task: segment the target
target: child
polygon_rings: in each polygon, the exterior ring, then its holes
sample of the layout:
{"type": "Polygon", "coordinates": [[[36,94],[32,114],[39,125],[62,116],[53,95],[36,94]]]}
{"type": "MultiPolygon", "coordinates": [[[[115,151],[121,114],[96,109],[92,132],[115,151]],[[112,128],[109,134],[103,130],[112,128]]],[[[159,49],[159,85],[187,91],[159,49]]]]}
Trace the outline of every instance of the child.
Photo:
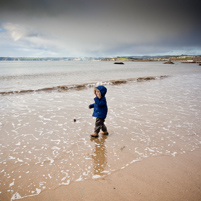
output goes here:
{"type": "Polygon", "coordinates": [[[100,132],[100,130],[104,131],[100,134],[104,135],[108,135],[107,128],[104,123],[105,119],[107,115],[108,108],[107,107],[107,102],[105,96],[105,95],[107,91],[106,87],[105,87],[101,85],[99,86],[94,88],[95,97],[94,99],[95,103],[90,105],[89,104],[89,109],[94,108],[93,117],[96,117],[96,119],[94,133],[90,136],[93,137],[98,137],[98,133],[100,132]]]}

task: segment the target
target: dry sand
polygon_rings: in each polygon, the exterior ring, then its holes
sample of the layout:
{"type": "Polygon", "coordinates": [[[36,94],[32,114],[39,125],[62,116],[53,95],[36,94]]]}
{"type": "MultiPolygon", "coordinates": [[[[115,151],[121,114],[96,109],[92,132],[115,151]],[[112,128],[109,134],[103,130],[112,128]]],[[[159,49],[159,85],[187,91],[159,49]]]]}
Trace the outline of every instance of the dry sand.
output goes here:
{"type": "Polygon", "coordinates": [[[93,180],[87,180],[80,182],[74,182],[67,186],[62,186],[54,190],[49,191],[49,190],[43,192],[37,196],[22,199],[28,201],[75,201],[79,200],[92,201],[128,201],[132,200],[139,201],[143,200],[148,201],[197,201],[201,200],[201,149],[177,156],[176,157],[170,156],[150,157],[143,160],[144,161],[137,162],[104,178],[93,180]]]}

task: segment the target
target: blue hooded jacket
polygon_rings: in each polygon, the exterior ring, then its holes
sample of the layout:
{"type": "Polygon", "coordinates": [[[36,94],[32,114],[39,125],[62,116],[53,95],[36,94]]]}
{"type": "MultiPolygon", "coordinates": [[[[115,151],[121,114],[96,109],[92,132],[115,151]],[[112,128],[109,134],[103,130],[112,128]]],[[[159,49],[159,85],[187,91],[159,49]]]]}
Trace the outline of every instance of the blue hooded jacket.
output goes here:
{"type": "Polygon", "coordinates": [[[94,108],[94,111],[92,116],[97,118],[104,119],[106,118],[108,109],[107,106],[107,102],[105,97],[107,90],[107,88],[101,85],[97,87],[94,89],[98,89],[100,91],[101,95],[100,99],[96,96],[94,99],[95,103],[90,105],[89,104],[89,108],[94,108]]]}

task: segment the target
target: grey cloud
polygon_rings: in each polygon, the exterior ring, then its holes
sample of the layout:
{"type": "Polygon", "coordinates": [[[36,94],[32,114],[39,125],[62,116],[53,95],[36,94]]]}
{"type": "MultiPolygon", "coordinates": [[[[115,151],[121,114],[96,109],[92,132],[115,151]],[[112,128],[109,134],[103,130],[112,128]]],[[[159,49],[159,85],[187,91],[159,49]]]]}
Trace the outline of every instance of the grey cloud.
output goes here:
{"type": "MultiPolygon", "coordinates": [[[[114,55],[123,53],[127,54],[146,53],[151,53],[163,51],[171,51],[171,49],[182,49],[201,48],[201,28],[200,23],[201,15],[199,10],[201,2],[197,0],[179,0],[175,1],[171,0],[167,1],[157,0],[144,0],[140,1],[134,0],[126,0],[122,1],[110,0],[94,1],[96,0],[73,0],[69,1],[61,0],[20,0],[16,1],[8,0],[0,3],[0,24],[10,23],[16,26],[23,27],[19,35],[18,42],[28,42],[35,47],[53,50],[55,45],[56,50],[62,54],[86,54],[91,55],[106,54],[114,55]]],[[[11,34],[11,29],[6,31],[11,34]]]]}

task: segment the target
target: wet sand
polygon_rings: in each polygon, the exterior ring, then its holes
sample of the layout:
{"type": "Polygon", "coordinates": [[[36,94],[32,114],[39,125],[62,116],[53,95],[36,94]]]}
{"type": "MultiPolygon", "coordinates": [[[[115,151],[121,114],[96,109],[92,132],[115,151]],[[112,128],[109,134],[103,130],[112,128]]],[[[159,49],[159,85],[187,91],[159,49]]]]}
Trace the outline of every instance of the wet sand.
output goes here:
{"type": "Polygon", "coordinates": [[[117,171],[110,175],[100,179],[92,180],[87,180],[80,182],[74,182],[67,186],[61,186],[54,190],[49,191],[49,190],[43,192],[37,196],[22,199],[26,201],[42,201],[46,200],[51,201],[83,200],[90,201],[103,201],[132,200],[139,201],[144,200],[157,201],[174,201],[172,200],[182,201],[186,200],[191,201],[197,201],[201,200],[201,149],[191,152],[175,156],[167,156],[151,157],[135,163],[121,170],[117,171]]]}
{"type": "Polygon", "coordinates": [[[3,95],[0,101],[0,119],[1,123],[0,130],[0,200],[67,200],[174,200],[199,200],[200,162],[201,135],[200,130],[201,106],[201,96],[199,92],[201,87],[200,75],[195,73],[189,75],[172,76],[166,79],[137,82],[132,81],[125,84],[107,85],[108,91],[107,98],[109,110],[106,122],[110,135],[91,140],[90,135],[93,131],[95,120],[91,117],[92,111],[88,109],[88,105],[93,103],[93,91],[90,87],[82,90],[70,90],[66,92],[45,92],[3,95]]]}

